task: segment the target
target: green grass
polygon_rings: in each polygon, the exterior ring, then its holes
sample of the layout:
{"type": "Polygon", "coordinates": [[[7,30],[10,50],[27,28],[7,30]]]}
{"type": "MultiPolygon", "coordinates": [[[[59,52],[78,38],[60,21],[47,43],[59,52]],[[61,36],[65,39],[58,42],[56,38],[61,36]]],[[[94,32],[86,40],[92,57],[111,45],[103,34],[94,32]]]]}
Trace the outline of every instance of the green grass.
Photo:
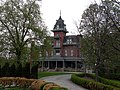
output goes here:
{"type": "Polygon", "coordinates": [[[71,73],[59,72],[39,72],[38,74],[38,78],[40,78],[49,76],[60,75],[69,74],[71,73]]]}

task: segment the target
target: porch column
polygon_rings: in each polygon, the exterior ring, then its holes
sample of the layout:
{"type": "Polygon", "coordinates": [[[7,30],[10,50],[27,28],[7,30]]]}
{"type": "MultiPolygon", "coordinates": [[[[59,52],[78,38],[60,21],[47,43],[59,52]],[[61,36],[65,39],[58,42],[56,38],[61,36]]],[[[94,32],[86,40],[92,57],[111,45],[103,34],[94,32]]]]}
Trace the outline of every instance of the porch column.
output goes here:
{"type": "Polygon", "coordinates": [[[49,61],[48,60],[48,70],[50,65],[49,61]]]}
{"type": "Polygon", "coordinates": [[[56,62],[56,70],[57,68],[57,60],[56,62]]]}
{"type": "Polygon", "coordinates": [[[77,59],[75,62],[75,71],[77,71],[77,59]]]}
{"type": "Polygon", "coordinates": [[[65,62],[63,60],[63,72],[65,67],[65,62]]]}

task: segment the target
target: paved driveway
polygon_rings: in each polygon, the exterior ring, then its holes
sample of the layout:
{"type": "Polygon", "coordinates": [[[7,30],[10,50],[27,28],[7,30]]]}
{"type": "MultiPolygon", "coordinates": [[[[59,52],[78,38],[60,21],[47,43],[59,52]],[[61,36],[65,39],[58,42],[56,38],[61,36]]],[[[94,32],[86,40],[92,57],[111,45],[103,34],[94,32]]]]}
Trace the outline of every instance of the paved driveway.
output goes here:
{"type": "Polygon", "coordinates": [[[47,81],[48,82],[53,82],[63,87],[69,88],[67,89],[69,90],[86,90],[88,89],[84,89],[84,88],[73,83],[72,82],[71,80],[70,82],[71,74],[66,74],[68,75],[60,75],[54,76],[44,77],[40,79],[47,81]]]}

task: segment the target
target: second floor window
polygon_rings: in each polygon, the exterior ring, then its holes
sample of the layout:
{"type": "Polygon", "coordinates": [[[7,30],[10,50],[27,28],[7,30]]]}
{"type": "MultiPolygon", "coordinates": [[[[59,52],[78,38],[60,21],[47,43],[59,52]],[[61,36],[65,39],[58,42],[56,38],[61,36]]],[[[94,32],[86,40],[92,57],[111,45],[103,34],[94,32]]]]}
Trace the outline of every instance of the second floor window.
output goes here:
{"type": "Polygon", "coordinates": [[[65,50],[65,56],[67,56],[67,50],[65,50]]]}
{"type": "Polygon", "coordinates": [[[51,51],[51,56],[53,56],[53,51],[51,51]]]}
{"type": "Polygon", "coordinates": [[[71,50],[71,56],[73,56],[73,50],[71,50]]]}
{"type": "Polygon", "coordinates": [[[48,52],[46,50],[46,56],[48,56],[48,52]]]}

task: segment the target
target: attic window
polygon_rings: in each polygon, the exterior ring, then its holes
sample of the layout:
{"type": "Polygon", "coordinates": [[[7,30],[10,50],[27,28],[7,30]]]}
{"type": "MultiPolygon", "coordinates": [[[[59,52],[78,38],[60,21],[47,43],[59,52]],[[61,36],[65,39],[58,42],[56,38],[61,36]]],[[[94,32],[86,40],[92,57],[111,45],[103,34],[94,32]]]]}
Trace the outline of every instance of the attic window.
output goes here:
{"type": "Polygon", "coordinates": [[[64,29],[66,29],[66,26],[64,26],[64,29]]]}
{"type": "Polygon", "coordinates": [[[69,43],[71,44],[72,43],[72,39],[69,39],[69,43]]]}
{"type": "Polygon", "coordinates": [[[59,25],[57,25],[57,29],[59,29],[59,25]]]}
{"type": "Polygon", "coordinates": [[[67,39],[67,44],[71,44],[72,43],[72,39],[67,39]]]}

